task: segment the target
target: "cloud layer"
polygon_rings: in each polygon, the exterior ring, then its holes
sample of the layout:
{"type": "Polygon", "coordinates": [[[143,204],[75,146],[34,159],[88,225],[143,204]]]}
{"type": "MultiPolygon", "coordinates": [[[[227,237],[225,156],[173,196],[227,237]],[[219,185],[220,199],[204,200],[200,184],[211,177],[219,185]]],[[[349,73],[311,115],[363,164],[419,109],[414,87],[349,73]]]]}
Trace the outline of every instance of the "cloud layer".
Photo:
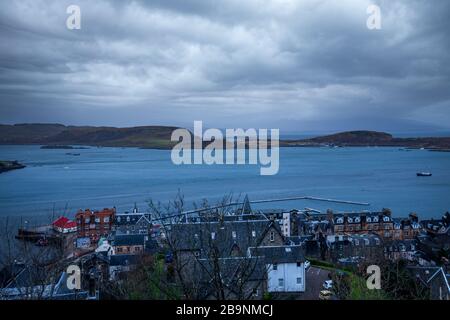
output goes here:
{"type": "Polygon", "coordinates": [[[72,124],[114,125],[121,126],[149,124],[188,125],[194,120],[204,120],[207,126],[224,127],[278,127],[291,131],[338,130],[362,128],[394,131],[450,129],[450,45],[448,36],[450,3],[444,0],[431,2],[415,0],[389,1],[346,0],[338,1],[314,0],[245,0],[207,1],[201,0],[101,1],[21,0],[1,2],[0,10],[0,122],[60,122],[72,124]],[[382,30],[370,30],[366,28],[367,8],[373,2],[381,7],[382,30]],[[65,25],[67,17],[66,9],[72,3],[81,7],[81,30],[68,30],[65,25]]]}

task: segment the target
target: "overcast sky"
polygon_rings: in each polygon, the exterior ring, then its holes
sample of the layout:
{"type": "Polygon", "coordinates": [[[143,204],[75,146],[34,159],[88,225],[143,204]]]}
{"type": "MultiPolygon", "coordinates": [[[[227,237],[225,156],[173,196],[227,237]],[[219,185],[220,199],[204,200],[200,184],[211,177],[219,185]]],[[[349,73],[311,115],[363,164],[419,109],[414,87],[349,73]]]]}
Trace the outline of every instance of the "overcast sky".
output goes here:
{"type": "Polygon", "coordinates": [[[348,0],[331,1],[321,0],[235,0],[219,1],[197,0],[116,1],[12,0],[0,2],[0,123],[37,122],[57,122],[66,124],[127,126],[157,124],[191,126],[194,120],[203,120],[208,127],[231,128],[238,127],[279,128],[283,131],[331,131],[355,129],[385,130],[389,132],[450,130],[450,0],[425,1],[409,0],[384,1],[348,0]],[[369,30],[366,26],[367,8],[373,2],[381,7],[381,30],[369,30]],[[71,3],[81,7],[81,30],[66,29],[67,8],[71,3]]]}

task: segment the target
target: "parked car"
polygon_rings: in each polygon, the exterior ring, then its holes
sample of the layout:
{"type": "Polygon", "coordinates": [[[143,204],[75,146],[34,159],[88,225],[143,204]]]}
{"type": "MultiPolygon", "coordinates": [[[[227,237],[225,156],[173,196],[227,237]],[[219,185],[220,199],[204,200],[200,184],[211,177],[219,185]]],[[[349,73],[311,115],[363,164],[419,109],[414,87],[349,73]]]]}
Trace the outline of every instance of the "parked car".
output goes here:
{"type": "Polygon", "coordinates": [[[307,259],[304,264],[306,270],[307,269],[311,266],[309,265],[311,265],[309,261],[307,259]]]}
{"type": "Polygon", "coordinates": [[[332,289],[333,285],[333,281],[331,280],[326,280],[325,282],[324,280],[323,287],[323,288],[327,290],[332,289]]]}
{"type": "Polygon", "coordinates": [[[322,300],[329,300],[331,299],[333,295],[331,291],[327,290],[324,290],[320,291],[319,295],[319,299],[322,300]]]}

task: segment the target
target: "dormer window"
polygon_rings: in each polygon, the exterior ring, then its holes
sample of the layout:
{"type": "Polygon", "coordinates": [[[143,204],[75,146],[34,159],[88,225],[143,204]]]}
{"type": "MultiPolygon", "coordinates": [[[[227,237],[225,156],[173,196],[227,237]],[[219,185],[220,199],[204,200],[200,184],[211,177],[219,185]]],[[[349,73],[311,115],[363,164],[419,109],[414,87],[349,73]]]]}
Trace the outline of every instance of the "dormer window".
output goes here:
{"type": "Polygon", "coordinates": [[[355,219],[355,223],[360,223],[360,217],[356,217],[355,219]]]}
{"type": "Polygon", "coordinates": [[[341,224],[343,223],[343,218],[338,218],[336,221],[336,223],[341,224]]]}
{"type": "Polygon", "coordinates": [[[232,238],[235,239],[236,239],[237,236],[235,231],[232,231],[232,238]]]}
{"type": "Polygon", "coordinates": [[[256,237],[256,232],[254,229],[252,232],[252,237],[256,237]]]}
{"type": "Polygon", "coordinates": [[[374,217],[373,220],[373,222],[378,222],[378,217],[374,217]]]}
{"type": "Polygon", "coordinates": [[[367,217],[366,220],[366,222],[371,223],[369,222],[373,222],[372,221],[371,217],[367,217]]]}
{"type": "Polygon", "coordinates": [[[275,238],[275,234],[272,230],[270,233],[270,242],[274,242],[275,238]]]}
{"type": "Polygon", "coordinates": [[[386,216],[383,218],[384,222],[389,222],[390,220],[390,218],[386,216]]]}
{"type": "Polygon", "coordinates": [[[350,217],[347,218],[349,219],[347,219],[349,223],[352,223],[353,221],[354,220],[350,217]]]}
{"type": "Polygon", "coordinates": [[[215,238],[215,232],[211,232],[211,239],[214,240],[215,238]]]}
{"type": "Polygon", "coordinates": [[[130,217],[128,215],[126,220],[128,221],[126,222],[130,222],[130,217]]]}

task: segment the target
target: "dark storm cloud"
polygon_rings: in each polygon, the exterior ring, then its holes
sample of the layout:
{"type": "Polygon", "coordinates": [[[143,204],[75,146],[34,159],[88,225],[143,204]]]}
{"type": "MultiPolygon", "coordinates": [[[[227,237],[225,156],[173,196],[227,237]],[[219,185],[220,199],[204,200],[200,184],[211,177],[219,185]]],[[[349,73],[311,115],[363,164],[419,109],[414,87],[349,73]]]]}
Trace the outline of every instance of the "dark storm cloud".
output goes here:
{"type": "Polygon", "coordinates": [[[1,2],[0,21],[0,122],[56,122],[87,124],[132,125],[153,123],[187,125],[196,118],[216,127],[235,126],[278,127],[288,130],[335,130],[361,128],[397,131],[441,128],[450,129],[450,92],[449,23],[446,13],[450,12],[450,4],[446,1],[377,1],[355,0],[333,1],[314,0],[298,1],[283,0],[213,1],[196,0],[134,1],[21,1],[1,2]],[[69,4],[79,4],[82,15],[82,30],[69,30],[65,28],[66,9],[69,4]],[[366,28],[367,6],[374,2],[382,9],[382,30],[371,31],[366,28]]]}

